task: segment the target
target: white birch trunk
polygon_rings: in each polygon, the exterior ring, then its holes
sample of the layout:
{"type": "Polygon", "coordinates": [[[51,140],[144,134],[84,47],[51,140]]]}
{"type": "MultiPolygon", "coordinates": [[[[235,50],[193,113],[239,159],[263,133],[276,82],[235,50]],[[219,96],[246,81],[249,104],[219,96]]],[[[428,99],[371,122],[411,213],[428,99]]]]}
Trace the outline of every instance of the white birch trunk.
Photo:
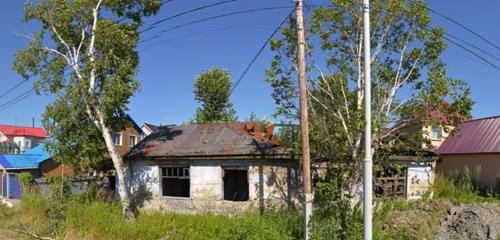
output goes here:
{"type": "Polygon", "coordinates": [[[122,206],[122,210],[123,216],[127,219],[133,219],[134,215],[132,209],[129,193],[126,186],[125,177],[125,167],[123,161],[121,157],[117,152],[112,138],[111,133],[109,128],[105,126],[103,122],[100,122],[102,134],[106,144],[106,146],[116,172],[117,184],[117,188],[122,206]]]}

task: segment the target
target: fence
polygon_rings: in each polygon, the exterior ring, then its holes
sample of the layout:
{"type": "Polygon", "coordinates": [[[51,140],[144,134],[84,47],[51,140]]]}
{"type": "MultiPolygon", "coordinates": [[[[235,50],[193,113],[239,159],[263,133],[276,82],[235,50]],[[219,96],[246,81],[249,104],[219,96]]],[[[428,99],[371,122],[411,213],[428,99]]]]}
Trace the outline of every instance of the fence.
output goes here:
{"type": "Polygon", "coordinates": [[[1,191],[1,196],[5,198],[20,199],[22,195],[22,188],[18,178],[17,174],[9,173],[3,174],[2,172],[1,177],[1,188],[0,193],[1,191]]]}
{"type": "MultiPolygon", "coordinates": [[[[3,198],[16,199],[21,199],[23,192],[23,188],[18,177],[18,173],[0,173],[0,193],[3,198]]],[[[73,194],[78,194],[85,193],[90,185],[96,183],[96,178],[92,176],[90,177],[73,177],[69,179],[69,191],[73,194]]],[[[35,179],[34,186],[37,190],[41,196],[46,196],[50,195],[54,188],[55,183],[49,179],[43,178],[35,179]]]]}

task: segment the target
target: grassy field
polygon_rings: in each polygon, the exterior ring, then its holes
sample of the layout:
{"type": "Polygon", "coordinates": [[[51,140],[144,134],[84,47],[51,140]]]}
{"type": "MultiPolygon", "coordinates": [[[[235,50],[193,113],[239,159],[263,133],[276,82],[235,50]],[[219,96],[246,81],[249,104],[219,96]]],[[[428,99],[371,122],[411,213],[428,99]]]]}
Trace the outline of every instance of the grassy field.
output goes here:
{"type": "Polygon", "coordinates": [[[20,205],[13,208],[1,207],[0,214],[1,232],[19,233],[17,238],[22,237],[28,239],[32,237],[27,233],[58,239],[178,239],[294,239],[301,236],[293,229],[300,229],[300,219],[298,215],[283,211],[273,214],[266,214],[248,213],[236,216],[198,215],[182,215],[159,212],[138,212],[135,221],[125,220],[121,217],[121,209],[119,205],[101,202],[94,202],[84,203],[73,200],[64,203],[35,196],[27,196],[22,200],[20,205]],[[296,215],[297,218],[288,218],[296,215]]]}
{"type": "MultiPolygon", "coordinates": [[[[303,234],[301,215],[300,211],[284,209],[263,214],[255,213],[245,213],[235,216],[205,215],[183,215],[160,212],[148,212],[140,211],[136,213],[137,218],[133,221],[125,220],[121,217],[121,207],[115,203],[99,201],[83,196],[68,196],[63,200],[56,196],[45,198],[32,194],[26,194],[18,205],[12,208],[0,206],[0,238],[5,239],[33,239],[34,235],[51,239],[166,239],[252,239],[302,239],[303,234]]],[[[374,218],[374,239],[432,239],[437,230],[440,221],[445,215],[450,206],[463,203],[480,203],[489,202],[500,203],[500,198],[496,195],[482,195],[467,183],[460,184],[438,176],[434,184],[434,200],[425,199],[415,202],[408,202],[402,199],[376,199],[374,218]]],[[[314,222],[313,239],[362,239],[362,214],[357,212],[349,218],[348,226],[339,224],[339,220],[332,216],[319,222],[314,222]]],[[[316,211],[321,211],[321,207],[316,207],[316,211]]]]}

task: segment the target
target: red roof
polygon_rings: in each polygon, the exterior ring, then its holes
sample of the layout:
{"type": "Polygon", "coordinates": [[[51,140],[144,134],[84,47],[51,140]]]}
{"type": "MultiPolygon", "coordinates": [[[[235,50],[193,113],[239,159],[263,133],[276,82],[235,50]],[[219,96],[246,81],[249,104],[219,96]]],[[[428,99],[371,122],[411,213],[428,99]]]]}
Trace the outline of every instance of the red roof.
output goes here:
{"type": "Polygon", "coordinates": [[[449,136],[435,152],[442,155],[449,154],[459,154],[482,153],[500,153],[500,116],[491,117],[466,121],[459,126],[459,131],[457,136],[449,136]]]}
{"type": "Polygon", "coordinates": [[[20,126],[0,125],[0,132],[7,136],[30,136],[40,138],[46,138],[48,135],[47,131],[41,128],[26,127],[20,126]]]}

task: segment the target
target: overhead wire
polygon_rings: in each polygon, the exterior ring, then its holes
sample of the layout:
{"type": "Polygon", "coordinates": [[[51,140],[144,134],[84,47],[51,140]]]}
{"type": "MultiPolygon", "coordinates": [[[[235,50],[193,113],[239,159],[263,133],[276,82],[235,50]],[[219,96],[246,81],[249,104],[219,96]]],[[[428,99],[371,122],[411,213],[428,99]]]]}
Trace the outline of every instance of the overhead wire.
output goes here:
{"type": "Polygon", "coordinates": [[[276,7],[271,7],[257,8],[240,11],[232,12],[218,15],[204,18],[193,21],[178,25],[162,30],[157,33],[157,35],[150,37],[139,42],[140,43],[142,43],[150,41],[155,39],[161,37],[163,33],[184,27],[191,25],[208,21],[225,17],[243,14],[255,12],[266,11],[275,10],[279,9],[294,8],[294,6],[278,6],[276,7]]]}
{"type": "Polygon", "coordinates": [[[169,17],[163,18],[153,23],[148,27],[144,29],[139,31],[139,34],[149,31],[155,28],[160,24],[166,21],[185,15],[198,11],[209,8],[229,3],[234,2],[239,0],[224,0],[226,1],[221,1],[199,7],[182,12],[169,17]]]}
{"type": "Polygon", "coordinates": [[[2,111],[10,107],[27,98],[31,96],[34,92],[34,90],[33,89],[29,89],[29,90],[25,92],[20,95],[1,105],[0,106],[0,111],[2,111]]]}
{"type": "Polygon", "coordinates": [[[158,45],[176,40],[182,39],[190,37],[204,34],[209,33],[217,32],[235,29],[239,29],[252,27],[259,26],[266,26],[270,24],[268,23],[260,23],[258,24],[254,24],[236,25],[220,28],[211,29],[197,32],[189,33],[175,37],[152,43],[152,44],[148,45],[141,49],[146,49],[150,47],[158,45]]]}
{"type": "Polygon", "coordinates": [[[452,18],[429,7],[427,7],[428,10],[441,17],[446,19],[451,22],[457,25],[481,39],[488,44],[498,50],[500,50],[500,47],[491,41],[489,40],[481,34],[468,27],[456,20],[452,18]]]}
{"type": "Polygon", "coordinates": [[[7,91],[0,95],[0,98],[4,97],[19,87],[24,83],[26,82],[25,80],[21,80],[21,81],[11,88],[7,90],[7,91]]]}
{"type": "Polygon", "coordinates": [[[242,81],[250,69],[257,59],[262,53],[271,40],[287,21],[292,15],[295,11],[295,7],[283,20],[271,34],[264,43],[253,58],[251,60],[245,69],[239,77],[231,89],[230,94],[230,96],[242,81]]]}

